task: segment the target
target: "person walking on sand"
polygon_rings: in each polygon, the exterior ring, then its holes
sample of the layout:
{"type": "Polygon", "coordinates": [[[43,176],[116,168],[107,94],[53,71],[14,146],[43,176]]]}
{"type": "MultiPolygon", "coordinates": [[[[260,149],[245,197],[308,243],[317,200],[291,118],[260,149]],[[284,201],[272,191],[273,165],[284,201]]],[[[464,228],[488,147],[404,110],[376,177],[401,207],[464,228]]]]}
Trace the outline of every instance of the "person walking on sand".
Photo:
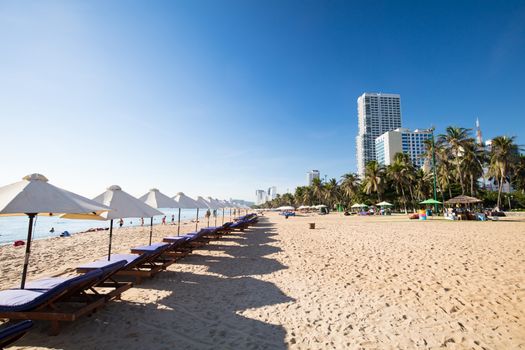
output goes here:
{"type": "Polygon", "coordinates": [[[172,214],[171,219],[171,224],[174,225],[175,225],[175,215],[172,214]]]}
{"type": "Polygon", "coordinates": [[[121,218],[120,217],[119,224],[119,226],[121,229],[124,223],[124,220],[121,218]]]}
{"type": "Polygon", "coordinates": [[[162,225],[166,225],[166,216],[163,216],[162,221],[162,225]]]}
{"type": "Polygon", "coordinates": [[[144,226],[144,219],[145,218],[141,217],[141,226],[144,226]]]}

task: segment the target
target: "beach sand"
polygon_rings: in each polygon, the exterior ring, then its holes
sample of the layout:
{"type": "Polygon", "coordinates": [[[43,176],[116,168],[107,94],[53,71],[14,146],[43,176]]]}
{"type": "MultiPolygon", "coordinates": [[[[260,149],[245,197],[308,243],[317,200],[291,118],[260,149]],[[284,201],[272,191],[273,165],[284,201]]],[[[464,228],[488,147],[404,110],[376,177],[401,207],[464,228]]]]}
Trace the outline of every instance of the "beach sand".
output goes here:
{"type": "MultiPolygon", "coordinates": [[[[124,293],[121,301],[114,301],[93,315],[65,325],[57,337],[47,337],[45,323],[40,323],[12,348],[69,349],[377,349],[453,348],[458,349],[525,349],[525,220],[512,218],[496,222],[453,222],[442,220],[410,221],[404,216],[372,217],[344,217],[339,214],[285,218],[269,213],[254,228],[227,236],[199,250],[155,277],[124,293]],[[310,222],[316,222],[316,230],[307,229],[310,222]]],[[[105,255],[107,248],[107,232],[79,234],[67,239],[49,239],[34,242],[30,270],[32,278],[71,270],[79,264],[105,255]]],[[[24,250],[0,246],[1,289],[18,284],[24,250]]],[[[148,243],[148,229],[126,228],[115,230],[114,252],[128,252],[129,247],[148,243]]],[[[154,241],[176,230],[173,226],[155,226],[154,241]]],[[[192,225],[185,225],[184,231],[191,231],[192,225]]]]}

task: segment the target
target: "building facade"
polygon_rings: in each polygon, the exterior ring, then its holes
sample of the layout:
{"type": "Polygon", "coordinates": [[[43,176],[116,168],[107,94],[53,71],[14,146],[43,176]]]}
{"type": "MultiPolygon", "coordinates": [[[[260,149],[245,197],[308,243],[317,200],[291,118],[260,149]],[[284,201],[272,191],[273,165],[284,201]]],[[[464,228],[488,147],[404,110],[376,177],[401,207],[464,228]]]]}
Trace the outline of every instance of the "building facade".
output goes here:
{"type": "Polygon", "coordinates": [[[277,191],[276,186],[271,186],[273,187],[269,187],[267,191],[267,200],[269,201],[275,199],[277,195],[277,191]]]}
{"type": "Polygon", "coordinates": [[[370,93],[365,93],[357,99],[358,125],[358,134],[356,138],[356,149],[357,171],[360,176],[364,176],[366,164],[370,161],[376,160],[375,143],[376,138],[387,132],[401,127],[401,113],[400,94],[370,93]]]}
{"type": "Polygon", "coordinates": [[[266,191],[262,190],[256,190],[255,192],[256,196],[256,200],[255,204],[258,205],[265,203],[267,200],[267,195],[266,191]]]}
{"type": "Polygon", "coordinates": [[[311,186],[313,182],[313,179],[318,178],[316,179],[320,179],[320,172],[317,170],[312,170],[308,172],[307,173],[307,186],[311,186]]]}
{"type": "Polygon", "coordinates": [[[425,141],[431,139],[433,133],[429,130],[421,130],[417,129],[413,131],[405,128],[398,128],[394,130],[386,132],[375,139],[375,145],[376,159],[380,164],[389,165],[393,162],[394,157],[396,153],[403,153],[409,155],[411,161],[414,166],[419,168],[423,166],[425,161],[423,156],[426,151],[425,141]]]}

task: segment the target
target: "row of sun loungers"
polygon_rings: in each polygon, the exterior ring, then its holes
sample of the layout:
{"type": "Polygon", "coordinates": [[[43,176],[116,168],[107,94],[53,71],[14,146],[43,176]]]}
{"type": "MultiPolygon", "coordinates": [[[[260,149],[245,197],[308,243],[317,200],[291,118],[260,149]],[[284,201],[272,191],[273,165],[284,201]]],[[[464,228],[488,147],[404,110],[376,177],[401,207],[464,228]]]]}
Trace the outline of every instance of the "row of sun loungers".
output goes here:
{"type": "MultiPolygon", "coordinates": [[[[23,290],[18,288],[0,291],[0,319],[19,320],[45,320],[51,322],[50,334],[55,335],[60,332],[60,322],[73,321],[84,315],[89,315],[105,305],[109,301],[113,299],[120,299],[120,295],[135,284],[141,283],[143,279],[152,277],[158,273],[189,254],[195,249],[202,247],[214,239],[218,239],[223,235],[236,230],[243,230],[251,225],[257,223],[257,217],[254,213],[238,218],[234,223],[227,223],[221,226],[205,228],[182,236],[165,237],[161,243],[132,248],[130,254],[112,254],[109,260],[107,258],[78,266],[76,270],[77,275],[68,277],[50,277],[28,282],[23,290]]],[[[32,324],[31,321],[23,322],[0,329],[0,348],[22,336],[32,324]]]]}

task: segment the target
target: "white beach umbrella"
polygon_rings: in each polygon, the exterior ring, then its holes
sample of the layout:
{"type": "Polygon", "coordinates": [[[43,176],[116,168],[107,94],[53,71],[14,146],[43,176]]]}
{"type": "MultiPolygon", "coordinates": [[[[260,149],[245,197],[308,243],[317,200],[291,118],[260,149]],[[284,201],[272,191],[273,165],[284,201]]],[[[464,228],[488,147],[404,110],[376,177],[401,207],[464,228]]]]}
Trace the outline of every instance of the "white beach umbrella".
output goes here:
{"type": "MultiPolygon", "coordinates": [[[[148,205],[154,208],[178,208],[178,203],[174,200],[161,192],[158,189],[154,188],[150,189],[148,193],[140,197],[139,199],[148,205]]],[[[153,217],[151,217],[150,228],[150,238],[149,243],[151,246],[153,227],[153,217]]]]}
{"type": "Polygon", "coordinates": [[[136,198],[125,192],[117,184],[109,187],[106,191],[93,199],[95,201],[110,207],[112,211],[101,214],[106,220],[110,220],[110,230],[108,252],[108,260],[110,259],[111,255],[113,220],[117,219],[133,217],[152,217],[156,215],[163,215],[163,213],[148,205],[136,198]]]}
{"type": "MultiPolygon", "coordinates": [[[[217,223],[217,210],[221,208],[221,204],[218,200],[209,196],[205,198],[209,204],[211,210],[212,209],[214,214],[215,224],[214,223],[215,227],[217,223]]],[[[209,217],[208,219],[208,227],[209,225],[209,217]]]]}
{"type": "Polygon", "coordinates": [[[164,194],[154,187],[153,189],[150,189],[148,193],[140,197],[139,200],[143,201],[148,205],[154,208],[178,208],[178,203],[173,199],[164,194]]]}
{"type": "Polygon", "coordinates": [[[108,206],[100,204],[87,198],[51,185],[46,177],[40,174],[31,174],[23,178],[23,180],[6,186],[0,187],[0,216],[27,215],[29,218],[29,223],[24,264],[21,283],[21,288],[25,288],[25,283],[29,261],[34,216],[39,215],[58,215],[67,213],[76,214],[90,214],[93,216],[98,216],[111,209],[108,206]]]}
{"type": "Polygon", "coordinates": [[[180,221],[181,209],[197,209],[197,220],[198,218],[198,210],[199,204],[193,199],[187,196],[182,192],[178,192],[176,196],[172,198],[177,202],[178,206],[177,207],[175,207],[179,209],[178,214],[178,220],[177,235],[181,234],[180,233],[180,221]]]}
{"type": "MultiPolygon", "coordinates": [[[[196,201],[199,205],[199,208],[205,209],[207,210],[212,209],[211,203],[207,200],[204,198],[200,196],[198,196],[196,201]]],[[[196,226],[196,230],[197,232],[198,224],[198,217],[197,215],[196,226]]],[[[209,226],[209,216],[208,218],[208,228],[209,226]]]]}
{"type": "Polygon", "coordinates": [[[296,209],[292,206],[280,206],[282,207],[278,207],[277,210],[282,210],[280,211],[287,210],[294,210],[296,209]]]}

